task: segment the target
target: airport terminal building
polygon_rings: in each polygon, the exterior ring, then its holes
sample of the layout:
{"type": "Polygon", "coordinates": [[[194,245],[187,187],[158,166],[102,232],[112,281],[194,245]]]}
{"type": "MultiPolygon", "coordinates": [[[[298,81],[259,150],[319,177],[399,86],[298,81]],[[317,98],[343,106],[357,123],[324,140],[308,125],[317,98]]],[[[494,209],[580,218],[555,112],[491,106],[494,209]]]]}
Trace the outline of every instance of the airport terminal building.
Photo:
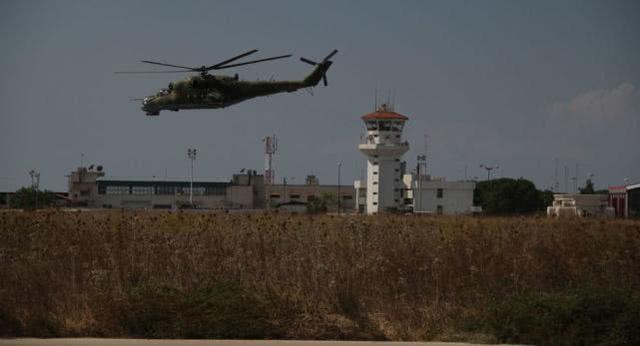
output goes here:
{"type": "Polygon", "coordinates": [[[105,178],[105,172],[84,167],[80,167],[68,176],[68,183],[69,201],[72,206],[95,208],[159,209],[179,209],[184,208],[213,209],[260,209],[265,208],[263,176],[251,170],[245,174],[234,175],[230,182],[215,182],[194,180],[192,191],[190,181],[184,181],[157,179],[146,180],[130,179],[113,179],[105,178]]]}
{"type": "Polygon", "coordinates": [[[318,198],[327,193],[341,196],[341,210],[345,212],[353,212],[355,191],[351,185],[320,185],[315,177],[309,176],[305,184],[281,184],[265,185],[263,175],[253,170],[233,175],[230,181],[208,181],[194,180],[192,189],[191,182],[187,180],[145,179],[116,179],[105,177],[105,172],[101,169],[90,169],[86,167],[79,167],[68,176],[68,195],[70,207],[142,209],[146,210],[159,209],[173,210],[187,208],[207,210],[246,210],[279,209],[290,211],[305,211],[307,202],[314,198],[318,198]]]}

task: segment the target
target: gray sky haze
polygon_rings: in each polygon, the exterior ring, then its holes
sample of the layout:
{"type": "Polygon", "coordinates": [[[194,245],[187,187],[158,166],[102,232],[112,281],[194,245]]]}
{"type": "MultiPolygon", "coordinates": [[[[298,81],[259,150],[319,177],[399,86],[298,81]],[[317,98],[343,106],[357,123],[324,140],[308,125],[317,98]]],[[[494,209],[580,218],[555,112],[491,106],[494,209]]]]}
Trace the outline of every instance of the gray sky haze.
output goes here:
{"type": "Polygon", "coordinates": [[[598,188],[640,181],[640,1],[104,1],[4,1],[0,2],[0,190],[14,190],[29,183],[29,169],[41,171],[41,188],[66,191],[65,175],[79,165],[82,152],[86,163],[103,164],[109,177],[187,177],[190,169],[186,151],[190,145],[199,149],[195,175],[202,179],[225,179],[243,168],[264,169],[263,137],[276,133],[280,146],[274,160],[277,178],[302,183],[306,174],[318,174],[321,183],[336,183],[337,162],[342,162],[342,182],[360,179],[366,162],[356,148],[364,128],[359,117],[373,110],[375,89],[382,100],[392,89],[397,111],[409,117],[404,134],[413,149],[403,157],[414,167],[416,155],[424,151],[424,134],[429,134],[429,172],[453,180],[469,177],[487,177],[479,164],[500,164],[499,176],[528,178],[544,189],[553,185],[555,162],[558,158],[560,183],[563,188],[565,165],[573,176],[578,163],[581,185],[590,171],[598,188]],[[226,109],[168,112],[147,118],[133,99],[150,95],[182,75],[114,75],[118,70],[150,70],[138,61],[145,59],[184,65],[210,65],[253,48],[261,50],[256,57],[294,53],[292,58],[234,69],[243,79],[302,79],[311,69],[298,58],[321,59],[333,49],[339,49],[328,75],[329,87],[315,87],[313,96],[304,91],[250,100],[226,109]]]}

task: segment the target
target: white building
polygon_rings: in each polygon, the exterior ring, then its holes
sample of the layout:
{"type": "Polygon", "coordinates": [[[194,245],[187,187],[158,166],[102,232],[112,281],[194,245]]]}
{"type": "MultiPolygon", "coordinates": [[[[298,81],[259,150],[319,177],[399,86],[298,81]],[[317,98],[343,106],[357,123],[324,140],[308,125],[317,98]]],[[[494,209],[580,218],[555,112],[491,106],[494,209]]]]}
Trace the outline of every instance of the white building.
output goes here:
{"type": "Polygon", "coordinates": [[[434,179],[428,175],[421,175],[418,177],[408,174],[402,177],[407,188],[407,197],[412,203],[414,213],[420,213],[446,215],[468,214],[473,212],[473,198],[474,182],[470,181],[462,181],[448,182],[443,178],[438,178],[434,179]]]}
{"type": "Polygon", "coordinates": [[[554,194],[554,200],[552,206],[547,207],[547,217],[575,217],[598,216],[603,216],[610,217],[615,216],[615,209],[609,206],[609,196],[605,194],[554,194]]]}
{"type": "Polygon", "coordinates": [[[393,111],[383,104],[377,111],[363,116],[363,120],[367,130],[366,139],[357,147],[367,158],[366,214],[374,214],[401,209],[404,205],[404,185],[402,181],[403,172],[401,158],[409,149],[408,143],[402,141],[402,132],[405,122],[408,118],[393,111]]]}

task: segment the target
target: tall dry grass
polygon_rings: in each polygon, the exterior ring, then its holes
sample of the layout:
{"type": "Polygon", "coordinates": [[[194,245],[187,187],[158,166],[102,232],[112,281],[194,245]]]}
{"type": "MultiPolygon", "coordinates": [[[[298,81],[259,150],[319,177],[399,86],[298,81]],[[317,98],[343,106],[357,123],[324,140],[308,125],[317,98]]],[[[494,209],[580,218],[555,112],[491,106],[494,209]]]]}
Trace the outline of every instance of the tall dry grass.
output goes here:
{"type": "MultiPolygon", "coordinates": [[[[135,333],[129,324],[146,325],[138,316],[149,316],[170,323],[164,315],[179,314],[183,325],[165,337],[203,336],[214,337],[220,334],[190,334],[185,329],[194,315],[208,314],[206,320],[226,311],[240,321],[245,313],[258,316],[264,328],[252,337],[421,340],[437,338],[468,338],[468,321],[481,321],[486,312],[509,297],[567,292],[582,288],[621,292],[640,292],[640,222],[619,220],[553,220],[538,218],[403,217],[317,216],[266,214],[245,215],[114,212],[89,212],[69,213],[52,211],[32,213],[0,213],[0,332],[36,336],[123,336],[135,333]],[[207,290],[207,310],[193,310],[191,293],[218,286],[235,287],[240,296],[216,295],[219,289],[207,290]],[[237,299],[232,307],[216,305],[216,301],[237,299]],[[150,309],[161,309],[153,316],[150,309]]],[[[244,337],[232,331],[224,337],[244,337]]],[[[207,329],[200,318],[198,330],[207,329]]]]}

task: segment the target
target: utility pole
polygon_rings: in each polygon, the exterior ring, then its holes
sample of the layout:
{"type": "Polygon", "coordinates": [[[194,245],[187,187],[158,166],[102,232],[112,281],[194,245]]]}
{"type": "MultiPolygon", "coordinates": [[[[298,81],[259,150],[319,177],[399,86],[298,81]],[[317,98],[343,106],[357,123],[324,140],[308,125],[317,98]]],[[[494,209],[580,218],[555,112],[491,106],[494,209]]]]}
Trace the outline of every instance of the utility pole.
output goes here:
{"type": "Polygon", "coordinates": [[[342,163],[340,162],[337,163],[338,173],[338,214],[341,214],[341,167],[342,163]]]}
{"type": "Polygon", "coordinates": [[[416,180],[416,190],[413,197],[414,199],[414,210],[422,211],[422,195],[423,179],[423,175],[426,179],[427,158],[427,154],[417,155],[416,180]]]}
{"type": "Polygon", "coordinates": [[[193,208],[194,204],[193,203],[193,179],[194,173],[193,175],[194,169],[194,162],[196,158],[197,154],[197,149],[193,148],[188,148],[188,152],[187,150],[188,157],[191,161],[191,166],[190,187],[190,192],[189,201],[192,208],[193,208]]]}
{"type": "Polygon", "coordinates": [[[499,167],[499,165],[489,166],[490,165],[480,164],[480,167],[485,169],[486,171],[487,169],[487,181],[491,181],[490,176],[492,170],[500,168],[499,167]]]}
{"type": "Polygon", "coordinates": [[[31,186],[34,191],[35,189],[35,208],[38,209],[39,205],[39,183],[40,173],[34,170],[28,171],[31,178],[31,186]]]}
{"type": "Polygon", "coordinates": [[[554,177],[553,192],[558,193],[560,189],[559,187],[560,185],[558,178],[558,171],[559,159],[557,158],[555,158],[555,166],[554,177]]]}

